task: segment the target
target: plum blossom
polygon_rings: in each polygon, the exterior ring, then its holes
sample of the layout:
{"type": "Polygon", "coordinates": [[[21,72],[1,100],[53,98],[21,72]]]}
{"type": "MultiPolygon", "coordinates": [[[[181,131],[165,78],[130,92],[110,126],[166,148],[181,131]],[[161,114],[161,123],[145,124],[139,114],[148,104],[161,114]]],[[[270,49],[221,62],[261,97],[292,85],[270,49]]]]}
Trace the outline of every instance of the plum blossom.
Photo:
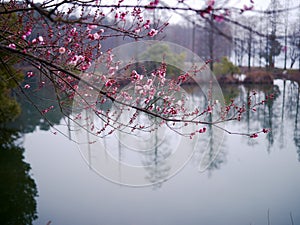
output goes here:
{"type": "Polygon", "coordinates": [[[85,71],[86,70],[91,66],[91,63],[89,62],[81,66],[81,70],[85,71]]]}
{"type": "Polygon", "coordinates": [[[75,65],[79,62],[77,61],[81,61],[84,60],[84,56],[80,55],[76,55],[74,56],[73,56],[69,62],[70,65],[75,65]]]}
{"type": "Polygon", "coordinates": [[[178,112],[178,110],[173,107],[172,107],[168,110],[168,114],[169,113],[173,115],[177,114],[178,112]]]}
{"type": "Polygon", "coordinates": [[[97,28],[97,25],[91,24],[89,24],[88,27],[88,29],[92,30],[97,28]]]}
{"type": "Polygon", "coordinates": [[[200,11],[200,13],[201,17],[205,17],[206,14],[210,14],[211,13],[213,9],[215,4],[215,0],[209,0],[207,3],[207,8],[203,10],[200,11]]]}
{"type": "Polygon", "coordinates": [[[16,49],[16,45],[12,43],[7,46],[12,49],[16,49]]]}
{"type": "Polygon", "coordinates": [[[127,13],[123,12],[120,14],[120,19],[124,21],[125,21],[125,16],[126,18],[127,13]]]}
{"type": "Polygon", "coordinates": [[[30,78],[34,76],[33,72],[32,71],[28,71],[27,73],[27,77],[30,78]]]}
{"type": "Polygon", "coordinates": [[[101,36],[97,33],[96,33],[93,35],[95,40],[98,40],[100,37],[101,36]]]}
{"type": "Polygon", "coordinates": [[[106,87],[110,87],[117,82],[113,79],[109,79],[111,80],[106,81],[105,85],[106,87]]]}
{"type": "Polygon", "coordinates": [[[41,36],[39,36],[38,39],[39,42],[42,43],[44,42],[44,38],[41,36]]]}
{"type": "Polygon", "coordinates": [[[150,27],[150,20],[147,20],[145,24],[143,25],[145,29],[149,29],[150,27]]]}
{"type": "Polygon", "coordinates": [[[67,40],[65,41],[69,43],[72,42],[72,38],[71,37],[68,37],[64,40],[67,40]]]}
{"type": "Polygon", "coordinates": [[[64,54],[66,50],[64,47],[60,47],[58,51],[59,51],[60,54],[64,54]]]}
{"type": "Polygon", "coordinates": [[[251,133],[250,138],[257,138],[258,136],[258,134],[256,133],[252,134],[251,133]]]}
{"type": "Polygon", "coordinates": [[[206,131],[206,127],[204,127],[198,131],[200,132],[198,133],[205,133],[206,131]]]}
{"type": "Polygon", "coordinates": [[[152,86],[153,82],[153,80],[152,79],[148,79],[147,81],[147,85],[152,86]]]}
{"type": "Polygon", "coordinates": [[[30,85],[29,84],[25,84],[24,87],[25,89],[29,89],[30,87],[30,85]]]}
{"type": "Polygon", "coordinates": [[[179,85],[184,82],[186,81],[189,76],[189,74],[187,73],[183,74],[185,75],[181,75],[178,77],[178,81],[177,84],[179,85]]]}
{"type": "Polygon", "coordinates": [[[34,38],[31,42],[32,44],[36,44],[37,43],[37,39],[34,38]]]}
{"type": "Polygon", "coordinates": [[[110,75],[114,75],[118,68],[114,67],[110,67],[108,68],[108,72],[110,75]]]}
{"type": "Polygon", "coordinates": [[[212,113],[213,108],[211,108],[213,107],[209,105],[207,109],[208,114],[209,113],[212,113]]]}
{"type": "Polygon", "coordinates": [[[51,106],[43,110],[42,109],[42,114],[45,114],[49,112],[50,110],[54,108],[54,107],[52,104],[51,106]]]}
{"type": "Polygon", "coordinates": [[[73,56],[69,62],[70,65],[76,65],[78,60],[78,56],[76,54],[74,57],[73,56]]]}
{"type": "Polygon", "coordinates": [[[88,37],[90,40],[94,40],[94,35],[93,34],[89,34],[88,37]]]}
{"type": "Polygon", "coordinates": [[[150,2],[149,6],[152,7],[154,7],[158,5],[159,4],[159,0],[155,0],[151,2],[150,2]]]}
{"type": "Polygon", "coordinates": [[[148,35],[151,37],[155,37],[153,36],[157,35],[158,31],[154,29],[151,29],[149,33],[148,31],[148,35]]]}
{"type": "Polygon", "coordinates": [[[265,133],[267,133],[271,130],[269,129],[263,128],[262,132],[265,133]]]}
{"type": "Polygon", "coordinates": [[[142,80],[143,79],[143,75],[138,74],[134,69],[131,74],[131,80],[133,81],[138,80],[142,80]]]}
{"type": "Polygon", "coordinates": [[[100,39],[100,35],[97,33],[93,33],[95,34],[90,34],[88,35],[89,39],[93,40],[97,40],[100,39]]]}
{"type": "Polygon", "coordinates": [[[27,36],[31,35],[32,29],[30,27],[25,34],[27,36]]]}
{"type": "Polygon", "coordinates": [[[137,28],[133,31],[136,33],[140,33],[141,29],[142,28],[137,28]]]}
{"type": "Polygon", "coordinates": [[[77,29],[75,27],[70,30],[70,35],[73,36],[77,36],[78,32],[76,31],[77,29]]]}

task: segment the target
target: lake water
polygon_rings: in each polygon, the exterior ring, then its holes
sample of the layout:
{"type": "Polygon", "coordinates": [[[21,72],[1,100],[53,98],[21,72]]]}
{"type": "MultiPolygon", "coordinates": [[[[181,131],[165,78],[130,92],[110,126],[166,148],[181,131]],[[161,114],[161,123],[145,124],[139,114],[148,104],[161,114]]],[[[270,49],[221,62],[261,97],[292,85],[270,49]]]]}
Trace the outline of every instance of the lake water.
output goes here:
{"type": "MultiPolygon", "coordinates": [[[[239,123],[230,122],[227,126],[229,130],[242,132],[261,127],[270,127],[273,131],[267,135],[260,134],[256,139],[233,135],[226,135],[216,159],[205,171],[199,171],[199,156],[196,151],[194,156],[183,169],[165,182],[145,187],[130,187],[117,184],[109,181],[100,176],[87,164],[79,147],[67,138],[59,134],[53,134],[54,130],[49,130],[41,118],[37,124],[20,124],[24,133],[20,140],[24,150],[25,161],[31,165],[30,177],[36,182],[38,194],[36,198],[38,219],[33,224],[46,224],[51,220],[51,224],[128,225],[180,225],[184,224],[191,225],[201,224],[212,225],[270,224],[274,225],[293,224],[300,224],[300,143],[299,102],[299,84],[288,81],[276,80],[274,87],[223,87],[225,97],[234,98],[239,102],[246,98],[248,89],[257,89],[261,96],[271,90],[277,93],[274,102],[247,116],[239,123]]],[[[36,121],[37,116],[28,113],[25,121],[36,121]]],[[[56,125],[63,133],[69,133],[66,126],[56,125]]]]}

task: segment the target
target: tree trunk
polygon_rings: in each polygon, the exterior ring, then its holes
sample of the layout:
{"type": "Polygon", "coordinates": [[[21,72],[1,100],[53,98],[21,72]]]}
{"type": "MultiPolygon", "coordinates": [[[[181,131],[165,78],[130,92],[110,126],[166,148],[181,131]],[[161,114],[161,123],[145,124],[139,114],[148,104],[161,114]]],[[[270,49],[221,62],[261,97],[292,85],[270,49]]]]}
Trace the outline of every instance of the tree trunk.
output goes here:
{"type": "Polygon", "coordinates": [[[252,49],[252,30],[249,31],[248,44],[248,71],[252,70],[251,69],[251,55],[252,51],[251,53],[252,49]]]}
{"type": "Polygon", "coordinates": [[[285,54],[284,57],[284,70],[286,70],[287,60],[287,26],[285,29],[285,43],[284,50],[285,54]]]}
{"type": "Polygon", "coordinates": [[[213,71],[213,67],[214,53],[213,55],[214,51],[213,53],[214,47],[213,49],[214,43],[213,37],[214,39],[213,31],[214,27],[213,26],[213,13],[210,18],[210,23],[209,38],[209,46],[210,62],[210,67],[211,71],[213,71]]]}

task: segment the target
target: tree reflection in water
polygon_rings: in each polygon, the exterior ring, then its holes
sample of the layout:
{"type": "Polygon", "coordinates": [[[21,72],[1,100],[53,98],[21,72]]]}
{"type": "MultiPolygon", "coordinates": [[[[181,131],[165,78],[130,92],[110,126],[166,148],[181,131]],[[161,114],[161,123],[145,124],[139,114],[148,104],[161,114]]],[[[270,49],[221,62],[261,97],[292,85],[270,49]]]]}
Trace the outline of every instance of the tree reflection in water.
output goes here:
{"type": "Polygon", "coordinates": [[[19,133],[17,131],[0,127],[0,168],[0,224],[6,225],[13,224],[11,225],[20,224],[32,224],[35,219],[37,219],[37,205],[36,201],[37,193],[37,188],[35,182],[31,177],[29,173],[31,168],[29,164],[24,161],[24,149],[17,144],[16,142],[19,137],[19,133]]]}
{"type": "Polygon", "coordinates": [[[37,127],[42,130],[50,130],[49,120],[53,124],[59,124],[63,117],[62,113],[58,110],[58,104],[52,99],[55,99],[55,93],[52,86],[38,90],[37,82],[32,84],[32,88],[26,92],[28,96],[38,107],[42,109],[49,106],[49,104],[53,104],[57,108],[46,115],[41,115],[29,101],[16,90],[15,91],[17,100],[22,109],[20,114],[16,120],[12,122],[8,122],[4,124],[0,124],[0,210],[0,224],[6,225],[10,224],[14,225],[19,224],[32,224],[34,220],[38,218],[37,213],[37,207],[36,198],[38,194],[37,188],[34,180],[30,175],[31,166],[24,161],[24,156],[23,154],[25,150],[18,142],[22,141],[21,135],[28,133],[34,132],[37,127]]]}
{"type": "MultiPolygon", "coordinates": [[[[297,149],[298,159],[300,162],[300,132],[299,111],[300,91],[299,84],[291,81],[277,80],[274,85],[270,85],[266,86],[262,85],[258,85],[246,86],[242,85],[238,86],[234,85],[223,85],[222,89],[226,103],[232,99],[233,99],[237,105],[247,104],[247,100],[253,90],[256,90],[257,94],[256,97],[258,102],[273,92],[274,98],[271,100],[266,102],[263,106],[257,107],[256,111],[249,110],[244,116],[238,124],[238,130],[250,133],[262,127],[271,129],[271,132],[266,135],[266,151],[271,152],[276,139],[277,140],[281,149],[286,146],[285,142],[289,132],[287,131],[293,132],[294,142],[297,149]]],[[[204,145],[209,150],[208,154],[204,155],[208,158],[208,162],[211,162],[207,169],[210,174],[213,170],[220,169],[222,165],[226,162],[226,157],[227,153],[226,146],[226,136],[224,142],[220,146],[215,144],[216,140],[218,139],[218,135],[214,135],[216,131],[212,127],[208,127],[208,132],[199,139],[199,146],[203,147],[204,145]],[[212,156],[216,158],[212,162],[211,160],[212,156]]],[[[193,158],[193,164],[198,166],[203,157],[203,152],[198,147],[193,158]]],[[[198,104],[203,104],[203,98],[202,100],[197,96],[197,91],[194,90],[191,92],[194,96],[194,102],[198,104]]],[[[247,139],[247,144],[254,147],[254,146],[259,144],[259,141],[252,139],[247,139]]]]}
{"type": "MultiPolygon", "coordinates": [[[[290,81],[276,80],[274,85],[251,85],[247,86],[243,85],[236,85],[222,86],[224,97],[226,103],[230,102],[230,99],[234,99],[235,104],[240,105],[247,105],[248,99],[252,94],[254,89],[256,92],[256,102],[260,102],[272,93],[274,97],[265,102],[265,104],[259,106],[254,110],[250,110],[242,117],[240,122],[235,121],[229,123],[229,130],[239,132],[244,132],[248,133],[255,132],[263,128],[269,128],[272,130],[267,135],[260,134],[260,138],[264,138],[265,140],[261,139],[243,138],[238,140],[244,141],[250,146],[255,147],[265,143],[265,149],[270,153],[278,146],[281,150],[286,146],[285,142],[289,135],[294,135],[294,141],[297,148],[298,155],[300,155],[300,140],[298,107],[299,105],[299,93],[298,84],[290,81]]],[[[195,153],[192,159],[193,164],[201,171],[208,171],[209,174],[215,170],[221,169],[223,164],[226,163],[226,159],[228,152],[225,134],[224,143],[222,133],[219,129],[213,126],[206,126],[207,131],[199,136],[198,143],[195,149],[195,153]]],[[[173,153],[174,141],[167,137],[161,145],[160,143],[162,136],[153,132],[151,140],[140,142],[141,146],[135,145],[138,150],[145,149],[150,149],[152,150],[143,155],[143,166],[147,166],[147,181],[154,184],[158,180],[163,181],[168,175],[170,168],[163,162],[173,153]],[[156,146],[152,149],[146,146],[156,146]]],[[[114,141],[109,137],[103,138],[103,144],[106,148],[113,149],[115,157],[122,161],[130,158],[125,142],[132,144],[131,137],[120,133],[118,139],[114,141]],[[110,146],[113,142],[116,146],[110,146]]],[[[193,104],[197,105],[201,108],[205,108],[207,103],[205,97],[201,92],[201,88],[192,85],[188,85],[183,87],[192,99],[193,104]]],[[[89,155],[94,155],[87,152],[85,157],[89,160],[89,155]]],[[[85,140],[86,143],[93,143],[93,140],[85,140]]],[[[161,182],[157,186],[161,186],[161,182]]]]}
{"type": "Polygon", "coordinates": [[[300,163],[300,131],[299,114],[299,101],[300,95],[299,97],[300,91],[300,87],[298,86],[297,90],[296,107],[295,126],[294,124],[294,140],[296,147],[297,145],[298,160],[300,163]]]}

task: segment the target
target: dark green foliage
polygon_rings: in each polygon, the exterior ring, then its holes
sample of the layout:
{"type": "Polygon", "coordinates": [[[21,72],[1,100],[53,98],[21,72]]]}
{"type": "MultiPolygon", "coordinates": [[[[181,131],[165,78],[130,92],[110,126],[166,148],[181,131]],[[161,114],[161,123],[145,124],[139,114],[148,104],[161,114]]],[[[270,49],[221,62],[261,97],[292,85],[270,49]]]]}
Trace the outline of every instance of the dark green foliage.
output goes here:
{"type": "Polygon", "coordinates": [[[16,87],[18,82],[22,81],[23,77],[22,73],[21,73],[14,69],[12,65],[16,62],[16,59],[7,55],[6,53],[2,52],[0,52],[0,59],[1,57],[0,64],[0,123],[10,121],[16,118],[20,113],[20,108],[18,104],[14,98],[12,96],[12,89],[16,87]]]}
{"type": "Polygon", "coordinates": [[[16,141],[19,137],[16,131],[0,128],[0,199],[0,224],[7,225],[14,225],[21,224],[23,225],[32,224],[37,217],[37,206],[35,198],[37,197],[37,188],[35,182],[30,176],[30,165],[24,161],[24,157],[23,155],[24,149],[17,145],[16,141]]]}
{"type": "MultiPolygon", "coordinates": [[[[13,66],[18,62],[17,58],[4,51],[0,51],[0,123],[10,121],[16,118],[20,113],[20,108],[17,102],[12,98],[12,94],[11,90],[17,86],[17,82],[22,81],[23,77],[22,73],[18,72],[13,66]]],[[[18,30],[18,26],[16,26],[17,22],[17,15],[12,13],[13,14],[7,14],[1,15],[0,24],[1,29],[6,31],[1,33],[0,42],[7,45],[12,43],[9,43],[9,35],[16,33],[18,30]]],[[[1,12],[1,6],[0,9],[1,12]]]]}

